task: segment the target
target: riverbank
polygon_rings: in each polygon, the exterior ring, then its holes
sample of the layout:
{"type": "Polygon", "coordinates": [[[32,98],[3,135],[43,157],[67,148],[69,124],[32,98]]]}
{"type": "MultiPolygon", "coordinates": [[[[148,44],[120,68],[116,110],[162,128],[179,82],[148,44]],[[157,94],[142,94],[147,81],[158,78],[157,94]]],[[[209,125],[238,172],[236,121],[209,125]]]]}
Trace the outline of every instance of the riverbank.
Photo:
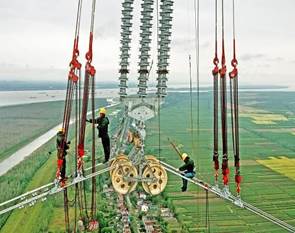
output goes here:
{"type": "MultiPolygon", "coordinates": [[[[22,105],[4,107],[0,108],[0,126],[1,130],[0,135],[0,175],[2,175],[32,153],[34,151],[53,137],[60,126],[60,122],[62,121],[64,102],[62,101],[57,101],[55,102],[37,103],[22,105]]],[[[96,107],[106,106],[109,103],[104,99],[96,99],[96,107]]]]}

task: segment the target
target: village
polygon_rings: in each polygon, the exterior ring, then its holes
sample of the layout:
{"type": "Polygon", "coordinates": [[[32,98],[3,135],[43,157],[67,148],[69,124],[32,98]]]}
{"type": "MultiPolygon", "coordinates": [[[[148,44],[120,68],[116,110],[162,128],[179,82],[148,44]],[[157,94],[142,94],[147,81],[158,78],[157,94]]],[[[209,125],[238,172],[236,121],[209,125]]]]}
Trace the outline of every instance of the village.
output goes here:
{"type": "Polygon", "coordinates": [[[138,191],[134,192],[130,195],[124,196],[115,192],[112,186],[104,184],[102,193],[105,197],[105,200],[109,203],[108,207],[111,209],[107,209],[103,212],[107,213],[110,210],[116,209],[116,215],[113,219],[111,214],[108,219],[108,227],[104,228],[101,228],[101,232],[114,232],[108,230],[112,225],[116,232],[123,233],[161,233],[166,232],[166,224],[168,221],[177,223],[177,219],[171,209],[164,205],[154,203],[153,199],[142,191],[138,191]]]}

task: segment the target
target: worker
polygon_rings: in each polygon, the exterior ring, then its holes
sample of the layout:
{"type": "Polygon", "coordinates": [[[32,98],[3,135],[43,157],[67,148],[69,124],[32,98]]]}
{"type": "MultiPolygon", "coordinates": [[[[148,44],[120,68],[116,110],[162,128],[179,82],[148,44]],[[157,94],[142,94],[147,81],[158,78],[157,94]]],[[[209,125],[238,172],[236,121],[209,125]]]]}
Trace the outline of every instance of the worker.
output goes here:
{"type": "Polygon", "coordinates": [[[56,145],[58,152],[58,159],[63,162],[62,163],[60,170],[60,180],[64,185],[66,178],[66,159],[67,151],[69,148],[70,140],[69,142],[65,142],[65,132],[64,128],[62,128],[57,132],[56,145]]]}
{"type": "MultiPolygon", "coordinates": [[[[102,139],[101,140],[103,146],[104,152],[104,156],[105,158],[104,163],[108,162],[110,157],[110,139],[108,134],[108,130],[109,120],[107,116],[106,118],[106,109],[104,108],[100,108],[99,113],[99,117],[94,120],[94,123],[97,124],[98,133],[98,137],[102,139]]],[[[86,120],[91,123],[93,122],[91,118],[90,120],[86,120]]]]}
{"type": "MultiPolygon", "coordinates": [[[[185,177],[188,178],[193,178],[195,175],[195,168],[194,161],[185,153],[184,152],[181,156],[181,157],[185,164],[179,168],[179,171],[183,172],[185,177]]],[[[183,185],[181,189],[183,193],[184,192],[187,190],[187,185],[188,181],[187,180],[183,178],[183,185]]]]}

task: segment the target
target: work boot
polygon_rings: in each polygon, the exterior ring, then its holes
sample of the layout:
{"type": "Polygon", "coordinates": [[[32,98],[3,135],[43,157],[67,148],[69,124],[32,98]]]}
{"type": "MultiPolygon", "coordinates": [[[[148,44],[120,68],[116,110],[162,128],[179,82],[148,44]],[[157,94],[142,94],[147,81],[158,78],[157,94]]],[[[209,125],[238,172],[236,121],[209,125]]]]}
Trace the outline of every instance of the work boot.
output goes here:
{"type": "Polygon", "coordinates": [[[109,160],[104,160],[103,163],[104,164],[108,163],[109,160]]]}

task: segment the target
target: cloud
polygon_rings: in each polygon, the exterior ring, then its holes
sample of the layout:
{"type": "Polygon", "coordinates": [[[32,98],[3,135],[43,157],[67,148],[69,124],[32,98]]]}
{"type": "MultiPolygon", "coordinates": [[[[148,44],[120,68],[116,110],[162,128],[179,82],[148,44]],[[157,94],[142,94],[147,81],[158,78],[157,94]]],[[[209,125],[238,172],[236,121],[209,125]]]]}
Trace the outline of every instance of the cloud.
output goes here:
{"type": "Polygon", "coordinates": [[[116,39],[119,35],[119,27],[120,29],[119,23],[114,20],[109,20],[103,23],[99,23],[99,24],[95,29],[94,35],[95,39],[99,39],[97,38],[104,39],[108,39],[116,37],[116,39]],[[111,27],[109,26],[112,25],[111,27]]]}
{"type": "Polygon", "coordinates": [[[259,54],[244,54],[240,56],[240,60],[245,61],[250,61],[256,59],[261,59],[267,57],[265,56],[267,55],[263,54],[257,53],[259,54]]]}
{"type": "Polygon", "coordinates": [[[52,67],[44,68],[32,67],[27,64],[26,64],[22,66],[3,62],[4,63],[0,63],[0,80],[43,80],[48,81],[53,80],[58,81],[62,81],[66,80],[67,76],[67,70],[65,69],[59,69],[52,67]]]}
{"type": "MultiPolygon", "coordinates": [[[[0,65],[0,75],[2,79],[6,75],[20,77],[21,80],[29,79],[51,78],[49,74],[54,74],[52,79],[65,78],[60,70],[65,69],[65,75],[71,52],[74,27],[78,1],[68,1],[52,0],[48,1],[32,0],[21,1],[17,0],[9,1],[0,1],[0,26],[2,33],[0,37],[0,61],[6,61],[7,65],[0,65]],[[50,70],[50,65],[56,67],[50,70]]],[[[287,77],[292,72],[285,67],[295,63],[294,56],[294,48],[295,33],[289,28],[283,26],[295,20],[295,15],[293,11],[295,4],[295,0],[287,0],[283,3],[273,0],[259,0],[253,9],[253,1],[246,1],[240,1],[236,8],[238,49],[239,67],[242,73],[250,69],[247,63],[258,60],[261,65],[268,66],[267,71],[273,73],[280,71],[282,77],[287,77]],[[273,21],[273,17],[277,12],[285,12],[273,21]],[[247,16],[251,11],[251,17],[247,16]],[[264,17],[260,17],[262,11],[264,17]]],[[[115,0],[97,1],[95,25],[94,58],[93,62],[102,78],[113,80],[117,79],[119,63],[119,58],[121,14],[122,1],[115,0]]],[[[180,81],[187,73],[187,53],[194,55],[195,44],[194,37],[194,22],[193,1],[175,1],[173,16],[173,22],[170,67],[171,73],[183,72],[171,80],[180,81]]],[[[201,10],[200,25],[200,56],[201,72],[207,72],[207,76],[211,74],[212,64],[212,55],[214,51],[214,3],[210,1],[203,1],[200,5],[201,10]]],[[[136,71],[138,67],[138,56],[141,1],[134,1],[134,21],[131,46],[130,69],[136,71]]],[[[85,62],[84,54],[87,50],[90,20],[91,1],[83,1],[79,48],[81,53],[80,61],[85,62]]],[[[231,19],[226,17],[225,23],[226,40],[231,37],[231,19]]],[[[156,57],[155,35],[153,35],[152,54],[151,58],[156,57]]],[[[259,69],[255,66],[254,73],[261,76],[263,69],[259,69]]],[[[226,54],[231,54],[231,47],[226,43],[226,54]]],[[[231,9],[231,3],[225,5],[226,11],[231,9]]],[[[272,79],[268,78],[269,82],[277,82],[277,77],[272,79]]],[[[246,81],[252,82],[252,77],[245,77],[246,81]]],[[[137,77],[137,72],[129,77],[137,77]]],[[[205,74],[204,80],[208,80],[205,74]]],[[[219,28],[219,39],[221,33],[219,28]]]]}
{"type": "Polygon", "coordinates": [[[269,63],[273,63],[284,62],[286,59],[282,57],[278,56],[276,57],[272,57],[266,54],[260,53],[256,53],[258,54],[244,54],[240,56],[240,60],[245,61],[262,60],[266,62],[270,65],[269,63]]]}

